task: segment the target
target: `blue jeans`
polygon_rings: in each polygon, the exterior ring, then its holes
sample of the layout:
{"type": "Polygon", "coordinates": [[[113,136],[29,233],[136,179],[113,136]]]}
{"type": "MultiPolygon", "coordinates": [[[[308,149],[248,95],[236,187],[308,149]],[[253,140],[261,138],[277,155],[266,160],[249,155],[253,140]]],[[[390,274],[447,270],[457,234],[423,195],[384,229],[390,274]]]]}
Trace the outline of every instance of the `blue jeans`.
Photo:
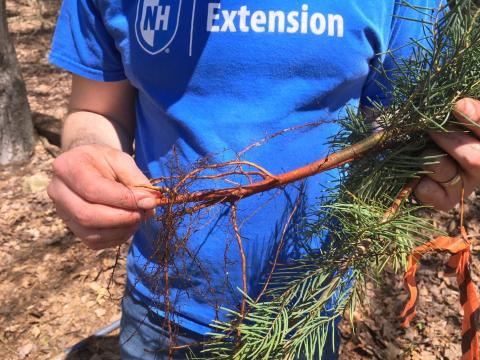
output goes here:
{"type": "MultiPolygon", "coordinates": [[[[163,326],[163,318],[151,312],[145,304],[132,298],[127,291],[122,303],[122,313],[120,339],[121,360],[168,360],[168,346],[169,342],[168,333],[163,326]]],[[[198,343],[205,340],[204,336],[183,328],[179,328],[176,338],[176,346],[198,343]]],[[[340,338],[337,327],[333,334],[329,334],[326,344],[324,352],[322,357],[316,356],[315,359],[304,359],[307,360],[315,360],[319,359],[328,360],[334,360],[338,359],[338,353],[332,351],[332,342],[331,335],[335,337],[336,350],[338,350],[340,338]]],[[[187,349],[174,352],[174,360],[183,360],[187,359],[187,349]]],[[[193,347],[191,351],[198,356],[200,356],[200,348],[193,347]]]]}
{"type": "MultiPolygon", "coordinates": [[[[122,315],[119,342],[120,340],[120,347],[121,359],[128,360],[168,360],[169,337],[168,332],[164,327],[164,319],[151,311],[145,304],[134,299],[127,290],[122,302],[122,315]]],[[[176,346],[198,343],[204,341],[204,337],[187,329],[176,326],[177,334],[175,338],[176,346]]],[[[187,348],[174,352],[174,359],[182,360],[187,359],[187,348]]],[[[200,355],[198,347],[192,347],[190,351],[193,351],[196,355],[200,355]]]]}

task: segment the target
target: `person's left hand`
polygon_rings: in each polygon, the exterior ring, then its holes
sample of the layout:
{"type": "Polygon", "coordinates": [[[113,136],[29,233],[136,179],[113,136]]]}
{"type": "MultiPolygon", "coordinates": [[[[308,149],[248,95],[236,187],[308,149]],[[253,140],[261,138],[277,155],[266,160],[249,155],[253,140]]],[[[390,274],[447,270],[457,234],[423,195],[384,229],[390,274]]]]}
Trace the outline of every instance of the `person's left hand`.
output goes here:
{"type": "Polygon", "coordinates": [[[454,116],[465,128],[446,133],[434,132],[429,134],[440,149],[430,149],[425,152],[426,155],[435,155],[448,154],[439,160],[437,164],[427,166],[426,169],[431,173],[424,177],[417,186],[414,193],[418,200],[425,205],[430,205],[439,210],[448,211],[461,201],[462,187],[463,185],[466,197],[477,187],[480,186],[480,101],[469,98],[458,101],[454,110],[454,116]]]}

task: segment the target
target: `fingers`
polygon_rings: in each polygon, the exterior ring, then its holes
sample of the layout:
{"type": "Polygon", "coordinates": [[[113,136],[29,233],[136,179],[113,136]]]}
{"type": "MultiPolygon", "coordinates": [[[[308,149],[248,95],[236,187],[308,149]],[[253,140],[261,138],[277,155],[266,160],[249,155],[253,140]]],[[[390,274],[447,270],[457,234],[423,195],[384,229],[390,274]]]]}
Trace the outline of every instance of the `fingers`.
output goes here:
{"type": "Polygon", "coordinates": [[[426,165],[424,168],[428,173],[427,175],[433,180],[440,183],[444,183],[447,182],[457,175],[458,169],[456,162],[452,159],[446,154],[439,149],[435,148],[428,148],[422,153],[422,157],[428,157],[433,159],[432,163],[426,165]]]}
{"type": "MultiPolygon", "coordinates": [[[[454,115],[464,127],[471,131],[473,135],[463,134],[463,143],[466,144],[463,155],[465,159],[463,167],[467,170],[471,178],[475,183],[475,185],[480,184],[480,158],[480,101],[469,98],[465,98],[457,102],[453,113],[454,115]],[[471,153],[465,156],[465,151],[471,151],[471,153]]],[[[459,142],[462,142],[460,138],[459,142]]]]}
{"type": "Polygon", "coordinates": [[[448,182],[456,177],[460,171],[455,161],[438,149],[428,149],[421,155],[425,157],[436,157],[437,163],[426,165],[425,168],[429,173],[420,181],[415,190],[415,195],[422,203],[431,205],[439,210],[449,210],[459,202],[462,188],[462,181],[448,185],[448,182]]]}
{"type": "Polygon", "coordinates": [[[137,229],[137,227],[130,227],[112,230],[100,229],[93,229],[85,228],[71,221],[66,221],[68,226],[76,236],[80,238],[87,246],[94,250],[99,250],[120,245],[129,240],[137,229]]]}
{"type": "Polygon", "coordinates": [[[72,191],[59,179],[54,179],[48,190],[50,196],[54,201],[56,205],[58,215],[64,220],[68,220],[86,228],[118,228],[132,226],[137,226],[140,222],[142,218],[141,211],[128,210],[87,202],[72,191]]]}
{"type": "Polygon", "coordinates": [[[85,201],[73,192],[68,189],[59,179],[54,179],[50,188],[49,186],[49,195],[54,199],[59,199],[55,202],[58,216],[63,219],[72,232],[83,241],[86,245],[95,250],[98,250],[119,245],[124,243],[131,237],[138,228],[142,220],[148,218],[151,214],[143,210],[131,211],[122,209],[114,208],[99,204],[92,204],[85,201]]]}
{"type": "Polygon", "coordinates": [[[107,152],[106,160],[109,164],[111,168],[115,170],[115,175],[119,182],[128,186],[133,186],[143,184],[150,184],[149,180],[142,172],[138,167],[132,157],[126,153],[113,150],[107,152]]]}
{"type": "Polygon", "coordinates": [[[451,200],[443,187],[429,177],[423,177],[415,189],[414,193],[417,198],[422,204],[426,204],[432,206],[438,210],[447,211],[453,207],[459,201],[453,201],[451,200]]]}
{"type": "Polygon", "coordinates": [[[431,132],[430,135],[434,142],[449,156],[441,159],[439,164],[427,168],[433,173],[421,180],[415,192],[418,199],[423,203],[432,205],[438,209],[447,210],[451,208],[461,200],[461,191],[463,187],[465,194],[471,193],[480,183],[480,101],[468,98],[457,101],[453,113],[463,129],[453,129],[447,133],[431,132]],[[456,175],[454,171],[461,175],[461,181],[448,182],[454,180],[456,175]]]}
{"type": "Polygon", "coordinates": [[[431,138],[435,141],[438,146],[452,157],[456,161],[463,172],[466,182],[471,183],[478,183],[480,179],[480,140],[468,134],[461,132],[450,132],[448,133],[430,133],[431,138]]]}
{"type": "Polygon", "coordinates": [[[469,98],[464,98],[456,103],[453,113],[456,119],[463,125],[477,136],[480,137],[480,101],[469,98]]]}
{"type": "Polygon", "coordinates": [[[71,189],[80,197],[91,203],[100,204],[132,210],[154,208],[156,195],[150,190],[130,188],[127,186],[145,183],[149,184],[148,180],[140,171],[130,156],[119,151],[115,151],[105,147],[95,152],[95,146],[75,148],[57,158],[54,164],[54,174],[61,179],[66,186],[71,189]]]}
{"type": "Polygon", "coordinates": [[[156,205],[156,193],[145,189],[136,189],[129,186],[140,184],[148,184],[149,182],[145,175],[140,171],[131,157],[123,152],[101,145],[90,145],[77,147],[63,154],[54,161],[54,177],[47,190],[49,195],[55,203],[58,215],[67,223],[68,227],[90,247],[94,249],[100,249],[120,244],[128,240],[139,226],[141,221],[152,216],[156,205]]]}

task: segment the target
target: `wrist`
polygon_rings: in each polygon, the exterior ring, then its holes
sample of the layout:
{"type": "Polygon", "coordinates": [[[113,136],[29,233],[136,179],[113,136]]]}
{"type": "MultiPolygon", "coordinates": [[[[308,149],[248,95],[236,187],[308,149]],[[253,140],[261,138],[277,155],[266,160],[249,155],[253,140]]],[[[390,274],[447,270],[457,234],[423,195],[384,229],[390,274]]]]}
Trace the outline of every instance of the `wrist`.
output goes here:
{"type": "Polygon", "coordinates": [[[91,145],[102,145],[131,154],[133,150],[133,135],[109,119],[102,115],[90,112],[82,111],[77,111],[69,114],[65,120],[62,133],[62,150],[67,151],[78,146],[91,145]]]}

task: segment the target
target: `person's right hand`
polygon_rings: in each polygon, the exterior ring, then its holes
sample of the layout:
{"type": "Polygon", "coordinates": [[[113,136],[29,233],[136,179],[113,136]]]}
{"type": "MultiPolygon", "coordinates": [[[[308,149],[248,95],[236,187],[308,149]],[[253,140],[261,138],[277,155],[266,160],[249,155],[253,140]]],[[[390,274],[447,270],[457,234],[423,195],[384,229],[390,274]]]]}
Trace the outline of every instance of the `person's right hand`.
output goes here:
{"type": "Polygon", "coordinates": [[[150,184],[147,178],[136,165],[132,157],[125,153],[103,145],[82,145],[74,148],[60,155],[53,163],[53,178],[48,188],[48,194],[55,204],[59,217],[63,219],[69,228],[92,249],[97,250],[122,244],[128,240],[138,228],[141,221],[153,215],[153,210],[156,205],[156,196],[154,192],[144,189],[132,187],[138,184],[150,184]]]}

